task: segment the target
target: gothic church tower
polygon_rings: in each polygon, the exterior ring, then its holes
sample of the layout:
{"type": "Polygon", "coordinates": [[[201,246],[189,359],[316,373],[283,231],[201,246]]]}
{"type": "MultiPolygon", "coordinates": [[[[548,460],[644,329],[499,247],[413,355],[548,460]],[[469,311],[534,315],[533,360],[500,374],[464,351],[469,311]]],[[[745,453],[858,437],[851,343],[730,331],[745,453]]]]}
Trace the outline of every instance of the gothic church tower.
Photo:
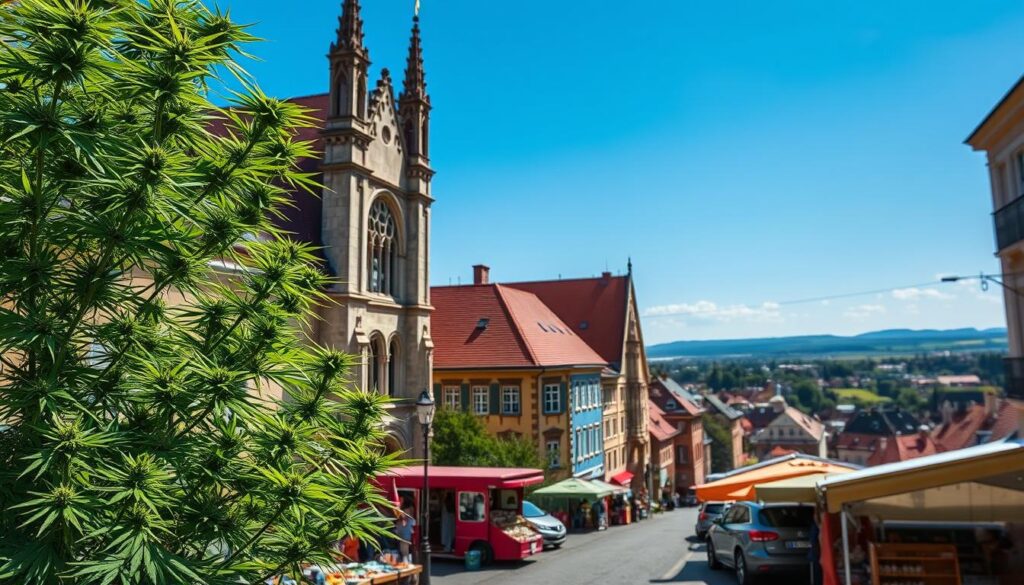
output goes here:
{"type": "Polygon", "coordinates": [[[364,45],[359,0],[344,0],[335,42],[330,47],[330,104],[323,136],[322,238],[326,259],[338,282],[329,292],[336,303],[324,309],[319,342],[361,356],[363,364],[353,382],[396,398],[388,424],[394,450],[413,449],[413,454],[421,454],[413,404],[420,391],[430,388],[432,343],[430,334],[429,243],[432,170],[428,161],[430,100],[426,90],[418,17],[414,19],[402,93],[396,101],[389,71],[383,68],[373,90],[368,87],[369,51],[364,45]]]}

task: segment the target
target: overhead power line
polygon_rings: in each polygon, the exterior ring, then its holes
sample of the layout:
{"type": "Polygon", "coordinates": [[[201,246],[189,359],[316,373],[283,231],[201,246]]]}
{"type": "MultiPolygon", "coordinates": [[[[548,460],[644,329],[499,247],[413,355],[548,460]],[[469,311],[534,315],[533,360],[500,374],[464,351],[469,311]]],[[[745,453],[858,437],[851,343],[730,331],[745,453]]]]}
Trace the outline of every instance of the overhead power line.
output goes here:
{"type": "MultiPolygon", "coordinates": [[[[1009,287],[999,280],[1006,277],[1024,273],[1006,273],[991,275],[982,273],[972,276],[948,276],[935,280],[919,283],[846,293],[842,293],[774,302],[769,301],[765,302],[782,306],[839,300],[894,292],[895,291],[916,288],[930,288],[962,281],[979,281],[982,286],[983,290],[987,290],[987,282],[994,282],[1015,292],[1017,291],[1009,287]]],[[[684,316],[688,313],[669,313],[647,314],[644,318],[659,318],[684,316]]]]}

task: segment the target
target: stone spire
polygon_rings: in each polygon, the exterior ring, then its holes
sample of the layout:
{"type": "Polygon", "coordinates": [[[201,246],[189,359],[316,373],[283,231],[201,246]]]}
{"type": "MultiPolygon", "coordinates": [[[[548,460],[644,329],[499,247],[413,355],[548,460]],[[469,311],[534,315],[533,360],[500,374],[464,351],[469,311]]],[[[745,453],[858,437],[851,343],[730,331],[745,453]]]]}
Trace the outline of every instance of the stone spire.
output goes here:
{"type": "Polygon", "coordinates": [[[418,16],[414,16],[402,94],[400,100],[418,100],[429,102],[426,90],[425,73],[423,60],[418,16]]]}
{"type": "Polygon", "coordinates": [[[337,39],[331,50],[347,50],[365,54],[363,42],[364,37],[363,28],[363,23],[360,13],[361,9],[359,0],[344,0],[337,30],[337,39]]]}

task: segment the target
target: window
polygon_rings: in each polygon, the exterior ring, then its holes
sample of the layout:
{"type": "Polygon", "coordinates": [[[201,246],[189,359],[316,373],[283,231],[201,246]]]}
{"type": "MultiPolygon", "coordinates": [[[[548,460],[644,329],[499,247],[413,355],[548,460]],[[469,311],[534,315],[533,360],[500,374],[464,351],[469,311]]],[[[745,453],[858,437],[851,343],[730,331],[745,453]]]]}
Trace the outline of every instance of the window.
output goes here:
{"type": "Polygon", "coordinates": [[[686,431],[687,423],[684,421],[679,421],[677,424],[677,430],[681,432],[685,432],[686,431]]]}
{"type": "Polygon", "coordinates": [[[578,412],[582,409],[582,395],[579,383],[573,382],[573,402],[574,410],[578,412]]]}
{"type": "Polygon", "coordinates": [[[479,415],[487,415],[489,412],[489,388],[486,386],[472,386],[473,410],[474,414],[479,415]]]}
{"type": "Polygon", "coordinates": [[[665,402],[665,410],[668,411],[672,411],[676,410],[677,405],[675,401],[670,399],[665,402]]]}
{"type": "Polygon", "coordinates": [[[442,392],[442,407],[454,410],[458,410],[460,405],[460,386],[450,386],[444,386],[442,392]]]}
{"type": "Polygon", "coordinates": [[[1022,150],[1017,152],[1016,156],[1018,185],[1017,194],[1020,196],[1024,196],[1024,150],[1022,150]]]}
{"type": "Polygon", "coordinates": [[[584,451],[582,441],[582,428],[576,428],[575,435],[575,443],[574,445],[575,457],[577,461],[582,461],[584,451]]]}
{"type": "Polygon", "coordinates": [[[368,287],[370,292],[394,295],[396,291],[395,281],[398,273],[397,256],[396,224],[390,209],[383,199],[378,198],[371,207],[368,220],[367,256],[368,260],[368,287]]]}
{"type": "Polygon", "coordinates": [[[502,415],[520,415],[520,389],[518,386],[508,385],[502,387],[502,415]]]}
{"type": "Polygon", "coordinates": [[[397,364],[401,363],[399,357],[399,346],[397,337],[391,340],[387,361],[387,375],[388,395],[396,398],[398,390],[398,369],[397,364]]]}
{"type": "Polygon", "coordinates": [[[611,421],[609,420],[605,420],[604,422],[605,436],[611,436],[610,429],[611,421]]]}
{"type": "Polygon", "coordinates": [[[546,444],[546,449],[549,467],[552,468],[556,468],[560,467],[560,441],[556,440],[549,440],[546,444]]]}
{"type": "Polygon", "coordinates": [[[383,339],[379,336],[371,340],[369,349],[370,353],[368,365],[370,369],[369,376],[369,382],[370,386],[373,391],[381,391],[383,387],[385,372],[385,361],[386,359],[383,339]]]}
{"type": "Polygon", "coordinates": [[[484,497],[483,493],[473,492],[459,492],[459,520],[465,522],[481,522],[485,521],[486,515],[486,509],[484,497]]]}
{"type": "Polygon", "coordinates": [[[676,461],[679,463],[687,463],[687,449],[685,445],[678,445],[676,448],[677,453],[676,454],[676,461]]]}
{"type": "Polygon", "coordinates": [[[544,385],[543,399],[544,401],[544,414],[556,414],[562,411],[560,386],[556,383],[544,385]]]}
{"type": "Polygon", "coordinates": [[[590,387],[591,395],[591,405],[595,408],[600,406],[600,390],[599,386],[595,383],[591,383],[590,387]]]}

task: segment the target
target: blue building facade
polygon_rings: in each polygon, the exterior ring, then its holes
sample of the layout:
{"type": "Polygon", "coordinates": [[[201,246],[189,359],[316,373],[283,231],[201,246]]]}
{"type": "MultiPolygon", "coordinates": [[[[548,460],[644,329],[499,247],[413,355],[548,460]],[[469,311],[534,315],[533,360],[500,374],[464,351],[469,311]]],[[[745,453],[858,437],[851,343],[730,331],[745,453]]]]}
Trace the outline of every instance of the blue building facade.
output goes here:
{"type": "Polygon", "coordinates": [[[596,478],[603,478],[605,468],[604,455],[603,416],[601,381],[599,374],[570,375],[570,394],[571,398],[570,415],[572,466],[573,476],[587,479],[596,478]]]}

